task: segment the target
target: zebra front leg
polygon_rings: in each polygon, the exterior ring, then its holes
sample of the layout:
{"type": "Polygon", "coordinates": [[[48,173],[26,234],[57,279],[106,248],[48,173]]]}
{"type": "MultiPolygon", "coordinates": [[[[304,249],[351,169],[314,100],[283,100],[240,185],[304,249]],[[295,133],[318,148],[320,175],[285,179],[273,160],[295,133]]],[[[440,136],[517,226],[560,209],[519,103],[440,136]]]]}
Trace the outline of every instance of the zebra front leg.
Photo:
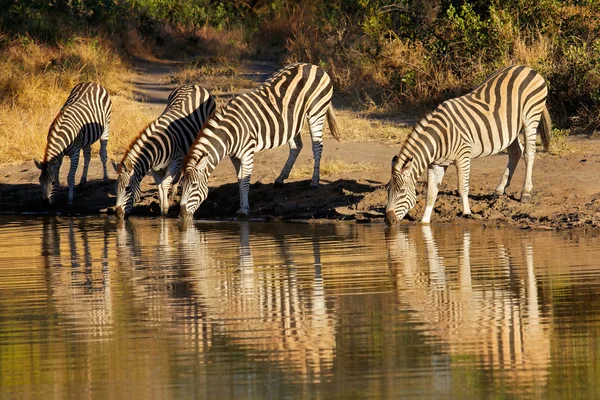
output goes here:
{"type": "Polygon", "coordinates": [[[68,185],[68,205],[72,205],[73,203],[74,192],[75,180],[76,171],[78,166],[79,156],[79,151],[78,151],[70,157],[70,168],[67,179],[68,185]]]}
{"type": "Polygon", "coordinates": [[[166,184],[167,176],[167,170],[163,169],[159,170],[151,170],[152,175],[156,184],[158,188],[159,196],[159,203],[161,211],[161,216],[167,215],[169,203],[168,202],[168,189],[170,185],[170,181],[166,184]]]}
{"type": "Polygon", "coordinates": [[[289,155],[287,160],[279,176],[275,181],[275,186],[279,186],[283,184],[284,180],[288,178],[292,168],[303,146],[302,140],[300,134],[299,134],[289,140],[289,155]]]}
{"type": "Polygon", "coordinates": [[[439,189],[441,183],[447,167],[438,165],[431,164],[428,168],[427,190],[427,194],[426,205],[423,216],[421,222],[424,223],[430,223],[432,213],[439,189]]]}
{"type": "Polygon", "coordinates": [[[533,185],[532,182],[532,174],[535,155],[536,148],[536,144],[535,144],[537,128],[539,121],[530,124],[525,131],[525,141],[524,158],[526,169],[524,185],[521,195],[521,202],[528,202],[531,198],[531,193],[533,185]]]}
{"type": "Polygon", "coordinates": [[[159,186],[159,190],[161,210],[161,216],[165,216],[168,214],[169,206],[169,201],[168,197],[171,186],[175,178],[179,176],[180,168],[180,160],[178,159],[171,162],[168,166],[164,175],[161,183],[159,186]]]}
{"type": "Polygon", "coordinates": [[[91,158],[91,146],[86,146],[88,147],[83,148],[84,163],[83,170],[81,178],[79,185],[80,188],[84,186],[86,184],[88,171],[91,158]]]}
{"type": "Polygon", "coordinates": [[[522,146],[520,142],[518,136],[508,147],[508,155],[509,157],[508,164],[504,173],[501,178],[500,182],[495,191],[496,195],[504,195],[506,190],[510,185],[513,175],[520,159],[522,155],[522,146]]]}
{"type": "MultiPolygon", "coordinates": [[[[107,145],[108,139],[102,139],[101,137],[100,143],[101,147],[100,148],[100,157],[103,167],[103,180],[105,184],[109,182],[107,167],[107,145]]],[[[105,134],[108,135],[108,133],[105,134]]]]}
{"type": "Polygon", "coordinates": [[[237,168],[238,174],[239,187],[240,201],[240,207],[237,212],[238,214],[243,215],[249,215],[249,205],[248,196],[250,183],[250,179],[253,168],[253,161],[254,153],[250,152],[239,160],[239,167],[237,168]]]}
{"type": "Polygon", "coordinates": [[[462,215],[465,216],[470,216],[471,213],[468,196],[469,192],[469,187],[470,165],[471,161],[469,156],[456,161],[456,165],[458,180],[458,189],[461,199],[463,212],[462,215]]]}

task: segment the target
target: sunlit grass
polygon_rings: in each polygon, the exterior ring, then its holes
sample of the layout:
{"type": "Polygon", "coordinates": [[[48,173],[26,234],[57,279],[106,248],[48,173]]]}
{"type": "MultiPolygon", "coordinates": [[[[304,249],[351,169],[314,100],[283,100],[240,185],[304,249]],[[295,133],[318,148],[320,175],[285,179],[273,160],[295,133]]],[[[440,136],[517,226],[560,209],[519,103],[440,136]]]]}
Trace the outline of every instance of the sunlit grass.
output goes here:
{"type": "MultiPolygon", "coordinates": [[[[375,170],[375,166],[371,163],[366,162],[352,163],[339,158],[333,158],[329,159],[321,159],[320,168],[320,172],[321,176],[328,176],[347,173],[369,172],[375,170]]],[[[290,179],[303,179],[312,178],[314,163],[311,159],[311,161],[295,165],[290,174],[290,179]]]]}
{"type": "Polygon", "coordinates": [[[171,81],[179,85],[188,84],[197,84],[205,88],[215,95],[218,95],[250,90],[261,83],[245,77],[239,70],[239,63],[229,59],[220,57],[218,58],[202,58],[189,64],[184,66],[171,77],[171,81]]]}
{"type": "Polygon", "coordinates": [[[119,58],[105,43],[98,39],[76,38],[56,46],[50,46],[38,43],[27,37],[20,37],[7,44],[0,53],[0,101],[0,163],[19,162],[43,157],[48,130],[52,122],[67,98],[72,87],[79,83],[89,81],[99,83],[108,90],[113,101],[113,118],[109,143],[109,149],[117,150],[130,140],[131,132],[135,134],[149,118],[133,101],[127,99],[133,89],[130,80],[132,75],[119,58]]]}

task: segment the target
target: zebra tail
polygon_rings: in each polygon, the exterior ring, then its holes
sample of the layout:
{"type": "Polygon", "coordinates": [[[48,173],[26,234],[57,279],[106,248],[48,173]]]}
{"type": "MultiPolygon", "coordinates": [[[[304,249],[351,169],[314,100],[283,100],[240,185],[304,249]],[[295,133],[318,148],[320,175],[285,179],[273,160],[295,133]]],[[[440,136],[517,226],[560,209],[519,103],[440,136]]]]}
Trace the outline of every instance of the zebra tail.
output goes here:
{"type": "Polygon", "coordinates": [[[544,106],[542,113],[540,124],[537,131],[541,134],[541,139],[544,151],[547,152],[550,150],[550,146],[552,126],[551,117],[548,110],[547,106],[544,106]]]}
{"type": "Polygon", "coordinates": [[[332,134],[336,140],[340,140],[339,134],[340,128],[335,117],[334,113],[333,106],[330,104],[327,110],[326,116],[327,118],[328,125],[332,134]]]}

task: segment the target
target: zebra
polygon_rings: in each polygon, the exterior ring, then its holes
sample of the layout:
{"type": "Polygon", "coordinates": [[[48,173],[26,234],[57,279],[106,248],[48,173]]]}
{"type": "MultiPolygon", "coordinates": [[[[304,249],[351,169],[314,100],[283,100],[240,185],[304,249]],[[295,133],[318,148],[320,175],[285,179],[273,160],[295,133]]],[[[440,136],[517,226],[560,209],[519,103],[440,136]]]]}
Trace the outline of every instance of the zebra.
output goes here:
{"type": "Polygon", "coordinates": [[[326,118],[332,134],[338,140],[338,127],[331,102],[333,87],[331,79],[322,68],[310,64],[298,63],[286,67],[273,74],[263,83],[251,91],[234,98],[211,119],[191,147],[186,158],[181,185],[182,191],[180,206],[180,218],[191,218],[198,207],[206,199],[208,192],[208,178],[221,160],[228,154],[236,170],[239,183],[240,205],[238,214],[245,215],[249,214],[248,190],[256,152],[289,144],[289,156],[281,172],[276,180],[274,185],[281,185],[287,178],[303,146],[300,133],[306,118],[311,135],[314,160],[314,168],[311,183],[312,189],[319,186],[319,169],[322,150],[322,129],[326,118]]]}
{"type": "Polygon", "coordinates": [[[416,125],[398,154],[392,160],[391,180],[388,187],[388,200],[385,219],[389,226],[399,222],[416,203],[415,182],[427,167],[427,197],[422,222],[429,224],[438,189],[448,165],[455,163],[458,175],[458,190],[462,201],[463,216],[470,216],[471,212],[468,200],[469,178],[471,159],[493,155],[507,148],[509,157],[508,164],[495,191],[497,195],[503,195],[510,184],[515,169],[523,153],[526,167],[526,175],[521,197],[522,202],[528,201],[531,197],[536,134],[539,126],[544,150],[548,150],[551,133],[551,120],[546,103],[548,89],[542,76],[527,66],[509,66],[495,72],[481,85],[466,95],[445,101],[416,125]],[[521,130],[524,134],[524,149],[518,137],[521,130]]]}
{"type": "Polygon", "coordinates": [[[116,205],[115,212],[117,217],[122,218],[128,215],[133,207],[134,200],[138,201],[140,197],[140,184],[144,176],[150,172],[158,186],[159,192],[159,200],[162,216],[167,215],[169,206],[168,197],[169,189],[172,183],[177,182],[183,161],[188,149],[205,123],[215,111],[216,107],[215,99],[207,90],[196,85],[184,85],[172,91],[168,98],[168,103],[162,114],[155,120],[142,129],[126,151],[120,163],[113,162],[113,166],[118,174],[116,189],[116,205]]]}
{"type": "Polygon", "coordinates": [[[68,200],[68,205],[72,205],[73,201],[76,171],[78,166],[80,150],[83,150],[84,160],[84,167],[80,182],[80,188],[87,182],[87,176],[91,155],[91,145],[100,139],[100,156],[103,166],[103,175],[104,183],[108,183],[107,163],[107,146],[112,105],[108,92],[101,85],[94,83],[80,83],[73,88],[67,100],[51,124],[47,137],[47,142],[42,163],[34,158],[34,163],[41,172],[39,179],[42,191],[42,198],[52,205],[59,189],[59,172],[65,155],[70,157],[70,168],[67,180],[69,189],[68,200]]]}

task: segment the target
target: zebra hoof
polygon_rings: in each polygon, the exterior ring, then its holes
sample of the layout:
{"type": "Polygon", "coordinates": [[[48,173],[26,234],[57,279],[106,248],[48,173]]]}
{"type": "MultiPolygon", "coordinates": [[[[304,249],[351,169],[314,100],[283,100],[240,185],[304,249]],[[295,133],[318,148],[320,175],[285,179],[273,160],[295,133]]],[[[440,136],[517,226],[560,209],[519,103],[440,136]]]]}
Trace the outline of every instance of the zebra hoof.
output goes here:
{"type": "Polygon", "coordinates": [[[240,208],[241,209],[238,209],[236,213],[237,213],[238,217],[247,217],[249,213],[249,211],[248,209],[244,209],[240,208]]]}
{"type": "Polygon", "coordinates": [[[531,200],[531,194],[522,194],[520,199],[521,203],[526,203],[531,200]]]}
{"type": "Polygon", "coordinates": [[[469,219],[474,219],[473,214],[469,213],[467,214],[463,213],[462,216],[462,218],[469,219]]]}
{"type": "Polygon", "coordinates": [[[311,183],[310,188],[311,190],[315,190],[319,188],[319,186],[320,185],[311,183]]]}
{"type": "Polygon", "coordinates": [[[284,185],[283,181],[279,181],[277,179],[274,183],[274,187],[275,187],[279,188],[284,186],[284,185]]]}

